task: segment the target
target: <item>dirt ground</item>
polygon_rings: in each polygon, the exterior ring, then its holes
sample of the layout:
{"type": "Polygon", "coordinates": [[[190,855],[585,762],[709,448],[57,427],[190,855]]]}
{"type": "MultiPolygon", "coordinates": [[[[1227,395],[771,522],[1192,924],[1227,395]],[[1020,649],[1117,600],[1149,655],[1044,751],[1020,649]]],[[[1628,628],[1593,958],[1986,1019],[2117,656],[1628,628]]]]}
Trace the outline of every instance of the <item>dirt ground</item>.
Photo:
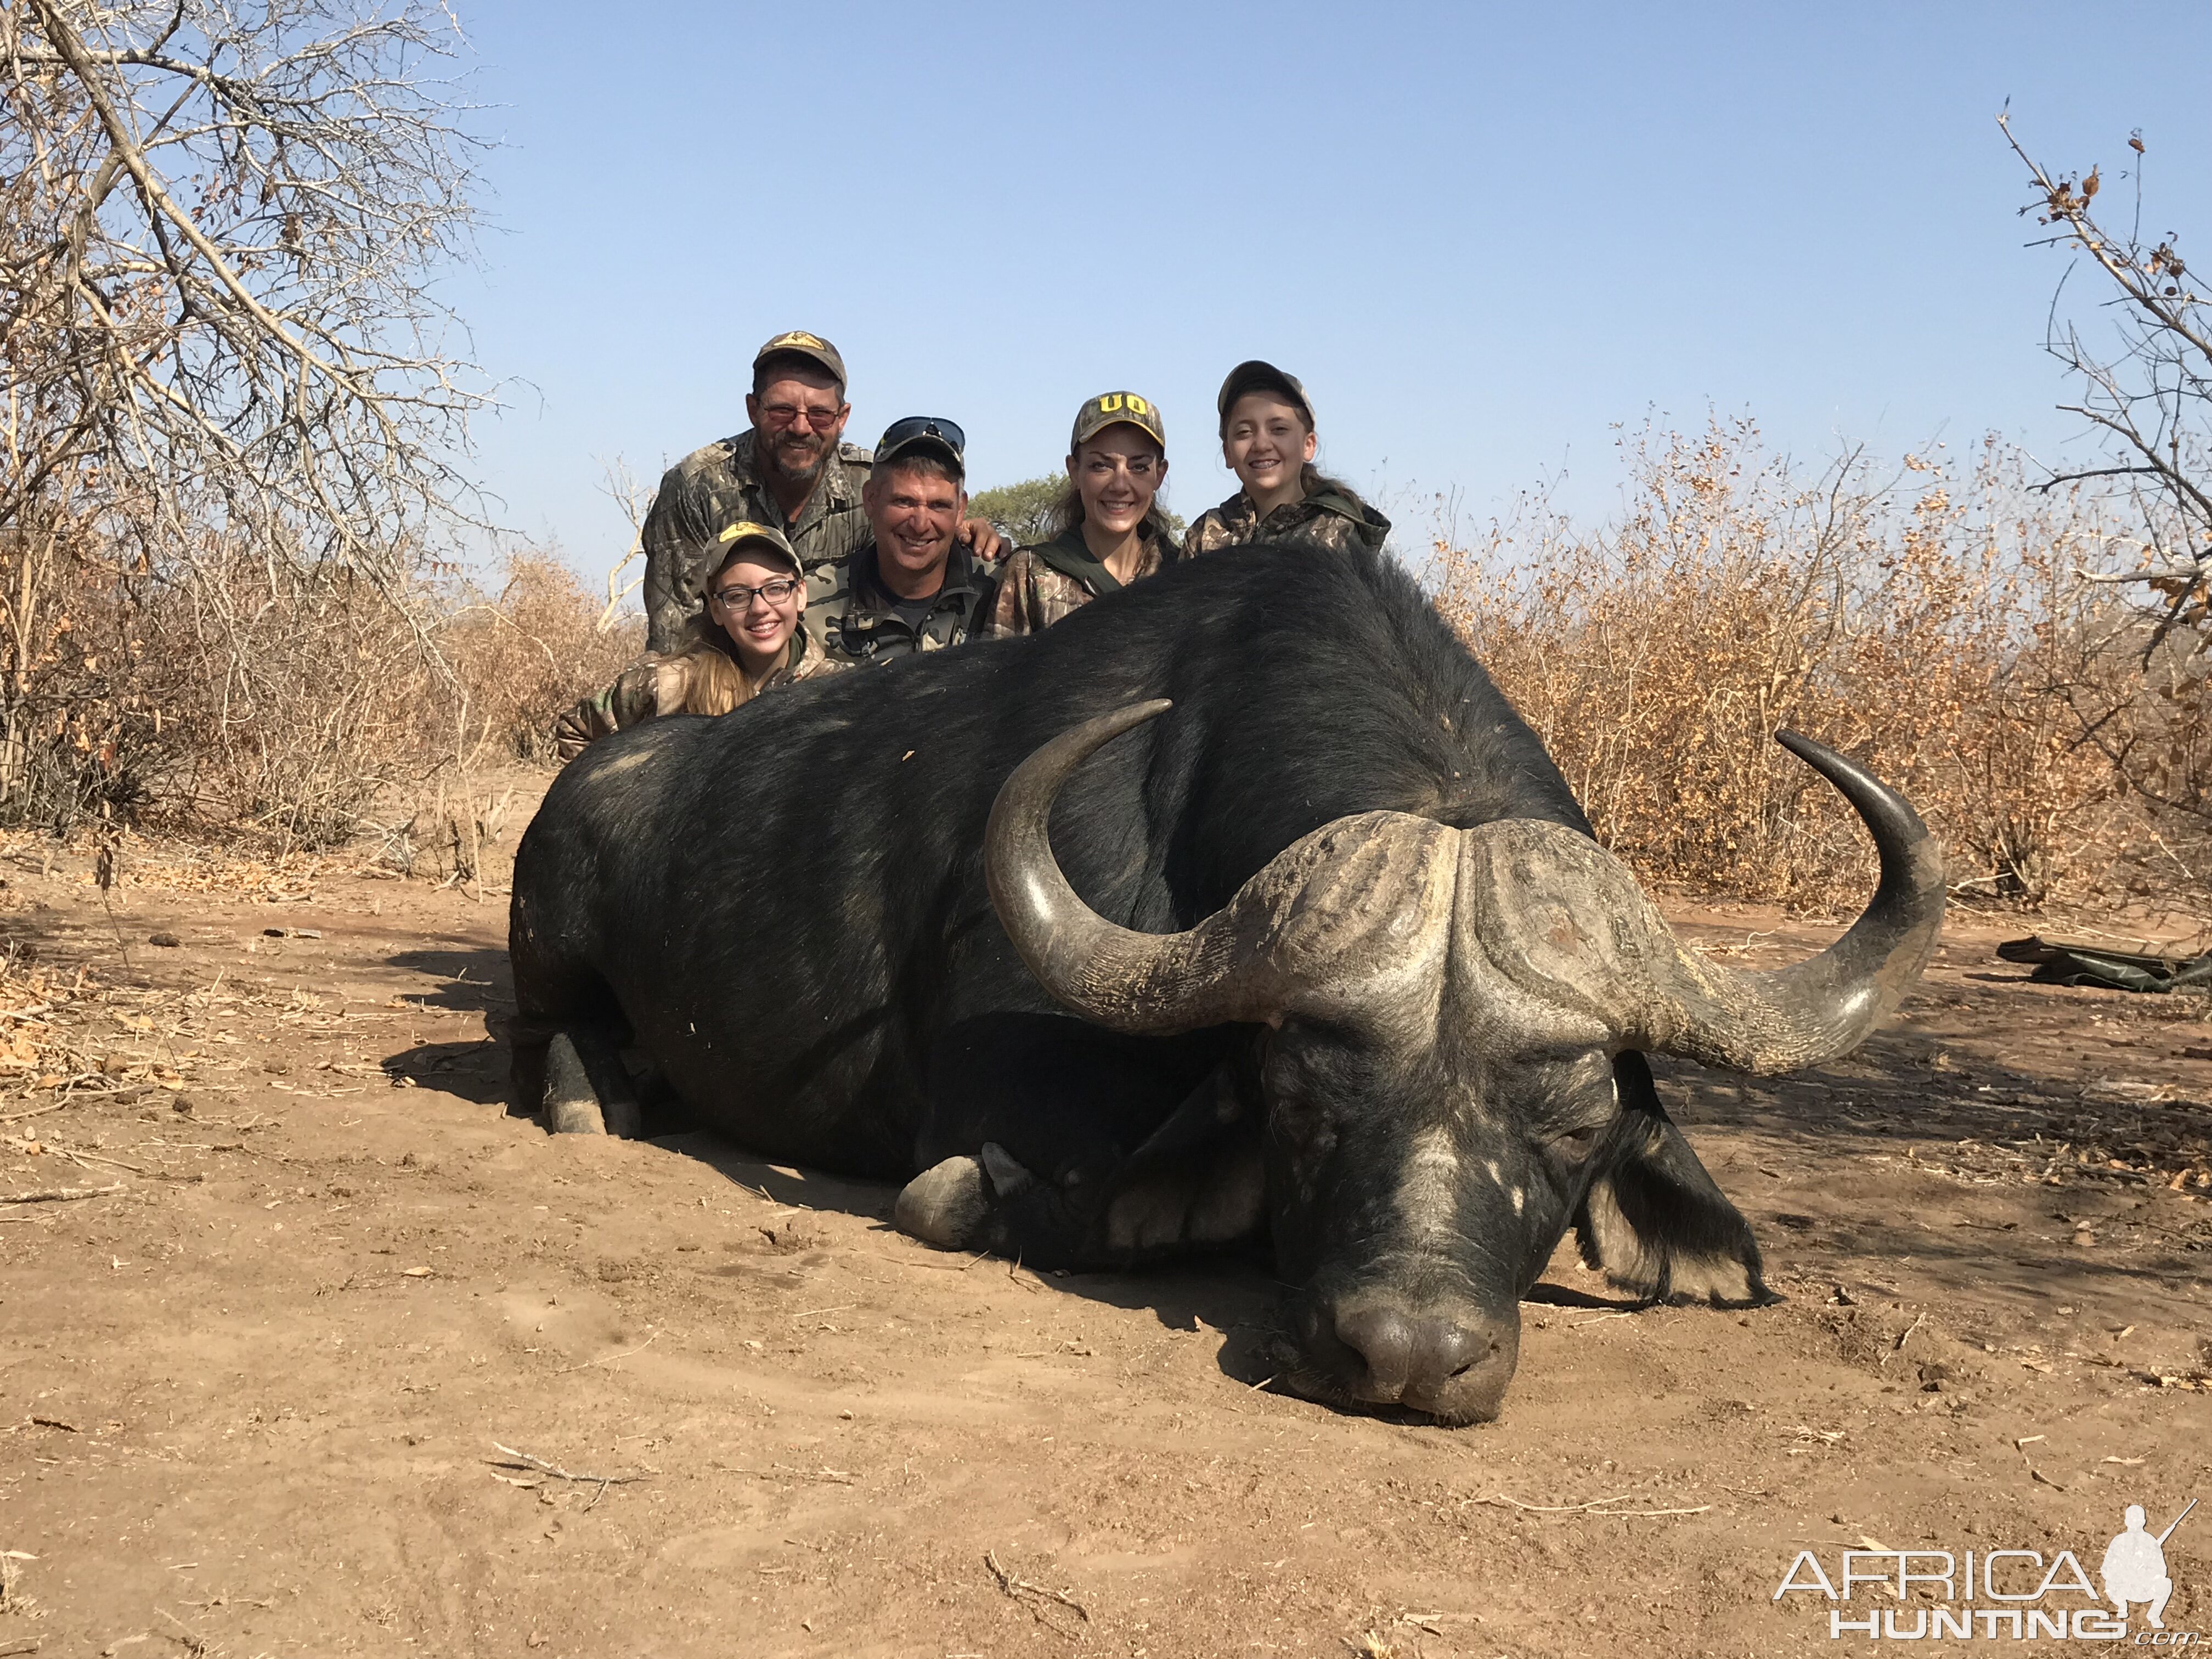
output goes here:
{"type": "MultiPolygon", "coordinates": [[[[135,846],[105,902],[87,848],[22,839],[0,852],[0,929],[13,944],[0,1044],[0,1655],[1004,1656],[1779,1654],[1839,1651],[1819,1595],[1773,1594],[1801,1549],[1836,1575],[1844,1549],[2072,1549],[2090,1571],[2132,1501],[2160,1528],[2191,1495],[2211,1499],[2212,1036],[2202,1002],[2033,987],[1990,948],[2023,923],[1960,921],[1905,1015],[1847,1062],[1771,1084],[1670,1066],[1661,1081],[1708,1166],[1758,1228],[1783,1304],[1753,1313],[1625,1309],[1563,1251],[1528,1306],[1518,1376],[1498,1423],[1461,1431],[1338,1412],[1271,1390],[1257,1355],[1271,1285],[1259,1267],[1058,1278],[927,1250],[888,1229],[891,1190],[769,1165],[703,1135],[631,1145],[551,1138],[503,1110],[504,1056],[485,1027],[507,999],[503,899],[331,866],[262,869],[135,846]]],[[[1833,932],[1756,912],[1676,912],[1688,934],[1735,961],[1775,966],[1833,932]]],[[[2212,1504],[2168,1541],[2172,1629],[2212,1630],[2212,1504]]],[[[1860,1589],[1847,1613],[1929,1605],[1860,1589]]]]}

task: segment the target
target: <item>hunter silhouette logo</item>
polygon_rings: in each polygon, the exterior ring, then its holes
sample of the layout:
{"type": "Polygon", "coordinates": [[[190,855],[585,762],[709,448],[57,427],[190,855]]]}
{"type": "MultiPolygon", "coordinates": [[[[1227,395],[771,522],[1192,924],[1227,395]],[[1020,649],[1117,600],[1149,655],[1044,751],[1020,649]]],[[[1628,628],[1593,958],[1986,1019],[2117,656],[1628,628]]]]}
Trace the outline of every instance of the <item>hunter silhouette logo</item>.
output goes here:
{"type": "Polygon", "coordinates": [[[2146,1512],[2141,1505],[2129,1505],[2124,1513],[2124,1531],[2112,1538],[2103,1557],[2100,1572],[2107,1597],[2124,1620],[2130,1602],[2147,1602],[2147,1620],[2154,1629],[2164,1630],[2162,1614],[2174,1588],[2166,1569],[2163,1546],[2197,1504],[2193,1498],[2163,1532],[2152,1535],[2146,1531],[2146,1512]]]}
{"type": "Polygon", "coordinates": [[[2030,1548],[1894,1549],[1868,1540],[1868,1549],[1843,1551],[1832,1577],[1814,1550],[1800,1550],[1772,1595],[1778,1604],[1793,1594],[1811,1594],[1827,1602],[1830,1639],[1853,1634],[1878,1639],[1980,1638],[2115,1641],[2129,1639],[2130,1608],[2141,1607],[2148,1627],[2134,1635],[2133,1645],[2159,1647],[2212,1646],[2212,1635],[2167,1629],[2163,1617],[2176,1587],[2166,1560],[2166,1546],[2197,1504],[2192,1498],[2160,1532],[2149,1531],[2145,1507],[2129,1504],[2098,1565],[2102,1594],[2074,1551],[2060,1547],[2053,1556],[2030,1548]],[[1887,1603],[1869,1597],[1871,1590],[1888,1598],[1887,1603]]]}

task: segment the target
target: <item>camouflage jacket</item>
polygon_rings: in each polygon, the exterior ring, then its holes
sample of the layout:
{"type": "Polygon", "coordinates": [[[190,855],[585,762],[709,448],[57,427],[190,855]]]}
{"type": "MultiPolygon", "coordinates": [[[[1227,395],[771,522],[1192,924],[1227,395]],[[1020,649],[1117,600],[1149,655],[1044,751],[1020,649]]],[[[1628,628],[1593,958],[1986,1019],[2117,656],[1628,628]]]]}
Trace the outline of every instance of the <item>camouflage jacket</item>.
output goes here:
{"type": "MultiPolygon", "coordinates": [[[[556,758],[565,765],[596,738],[659,716],[684,712],[690,659],[698,652],[713,647],[694,644],[690,649],[672,654],[649,653],[629,667],[606,690],[581,701],[556,721],[554,733],[556,758]]],[[[849,665],[830,659],[823,651],[811,646],[803,628],[793,635],[784,664],[763,680],[753,694],[841,671],[849,665]]]]}
{"type": "MultiPolygon", "coordinates": [[[[993,637],[1042,631],[1092,599],[1125,586],[1091,553],[1079,528],[1073,528],[1053,541],[1018,550],[1006,562],[981,635],[993,637]]],[[[1131,581],[1155,574],[1176,552],[1163,537],[1146,533],[1141,561],[1131,581]]]]}
{"type": "Polygon", "coordinates": [[[1297,502],[1275,508],[1262,523],[1248,493],[1241,490],[1190,524],[1182,545],[1183,557],[1264,540],[1342,550],[1359,543],[1379,550],[1390,530],[1389,520],[1349,493],[1327,489],[1297,502]]]}
{"type": "Polygon", "coordinates": [[[918,629],[908,622],[878,574],[878,551],[872,537],[837,568],[836,591],[819,603],[810,600],[805,623],[829,658],[844,665],[882,660],[958,644],[981,634],[994,591],[994,571],[960,543],[952,547],[943,584],[918,629]]]}
{"type": "Polygon", "coordinates": [[[643,584],[650,650],[665,654],[682,648],[684,626],[700,611],[719,532],[733,520],[746,519],[784,529],[809,575],[809,601],[828,596],[832,586],[825,569],[845,559],[872,536],[860,494],[870,471],[870,451],[841,443],[795,521],[788,520],[761,481],[755,459],[756,435],[750,429],[695,451],[665,473],[649,507],[641,538],[647,564],[643,584]]]}

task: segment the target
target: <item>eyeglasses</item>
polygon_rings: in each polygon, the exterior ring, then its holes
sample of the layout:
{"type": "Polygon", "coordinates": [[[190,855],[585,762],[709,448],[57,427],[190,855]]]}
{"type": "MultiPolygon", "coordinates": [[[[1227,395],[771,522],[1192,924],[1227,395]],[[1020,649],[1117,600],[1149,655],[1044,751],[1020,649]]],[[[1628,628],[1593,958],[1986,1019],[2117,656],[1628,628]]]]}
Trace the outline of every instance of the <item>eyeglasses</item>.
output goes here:
{"type": "Polygon", "coordinates": [[[787,404],[771,404],[759,406],[759,415],[769,425],[786,428],[796,427],[803,422],[810,425],[817,432],[827,431],[836,424],[842,412],[842,405],[825,408],[805,408],[787,404]]]}
{"type": "Polygon", "coordinates": [[[910,416],[899,419],[885,430],[878,447],[878,453],[891,451],[917,438],[932,437],[946,443],[957,453],[964,455],[965,441],[963,428],[954,422],[939,417],[910,416]]]}
{"type": "Polygon", "coordinates": [[[749,608],[754,596],[764,599],[772,605],[781,605],[788,602],[803,584],[794,579],[775,579],[756,586],[732,584],[716,589],[712,595],[713,599],[729,610],[742,611],[749,608]]]}

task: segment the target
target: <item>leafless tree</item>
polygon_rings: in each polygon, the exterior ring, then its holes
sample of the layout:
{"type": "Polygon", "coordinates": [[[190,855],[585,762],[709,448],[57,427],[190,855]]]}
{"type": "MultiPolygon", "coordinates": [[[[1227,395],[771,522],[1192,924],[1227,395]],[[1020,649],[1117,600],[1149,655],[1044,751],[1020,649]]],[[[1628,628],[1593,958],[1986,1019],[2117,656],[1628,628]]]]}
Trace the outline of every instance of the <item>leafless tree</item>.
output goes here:
{"type": "Polygon", "coordinates": [[[2046,346],[2082,387],[2081,401],[2063,407],[2090,422],[2112,445],[2106,464],[2060,471],[2044,483],[2046,489],[2080,480],[2122,479],[2138,493],[2148,556],[2141,571],[2094,573],[2102,580],[2144,583],[2164,597],[2160,637],[2179,622],[2203,619],[2209,579],[2212,579],[2212,314],[2170,232],[2154,240],[2142,232],[2142,175],[2146,147],[2139,132],[2131,136],[2133,204],[2126,232],[2112,231],[2096,215],[2102,173],[2056,176],[2029,155],[2002,113],[1997,119],[2008,143],[2028,170],[2037,198],[2022,210],[2055,231],[2039,242],[2083,252],[2112,284],[2098,304],[2112,325],[2106,345],[2098,345],[2063,309],[2065,283],[2052,302],[2046,346]]]}
{"type": "Polygon", "coordinates": [[[609,569],[605,580],[606,600],[596,623],[599,633],[608,634],[618,627],[624,617],[636,614],[627,604],[643,583],[643,526],[653,493],[650,486],[638,479],[623,456],[603,463],[601,490],[622,509],[632,532],[623,556],[609,569]]]}
{"type": "MultiPolygon", "coordinates": [[[[223,730],[276,691],[255,682],[254,625],[273,606],[318,595],[404,610],[441,535],[470,515],[466,421],[491,395],[433,284],[471,248],[474,139],[449,65],[463,43],[450,13],[415,0],[15,0],[0,12],[0,368],[7,380],[0,421],[0,805],[28,811],[35,750],[68,738],[97,612],[183,606],[219,660],[212,706],[223,730]],[[245,586],[210,579],[217,568],[263,573],[245,586]]],[[[98,758],[161,726],[161,690],[116,679],[149,630],[124,622],[106,648],[112,729],[98,743],[79,728],[73,747],[98,758]]],[[[98,768],[79,780],[80,793],[100,793],[98,768]]]]}
{"type": "Polygon", "coordinates": [[[2131,686],[2106,679],[2100,694],[2080,700],[2083,738],[2100,747],[2137,793],[2203,826],[2212,823],[2212,307],[2179,248],[2179,235],[2144,232],[2142,179],[2147,147],[2140,131],[2130,137],[2131,201],[2120,231],[2100,216],[2112,200],[2097,166],[2082,173],[2054,173],[2032,157],[2000,113],[2004,137],[2027,171],[2034,198],[2022,210],[2051,231],[2038,243],[2075,251],[2102,277],[2094,304],[2103,326],[2086,328],[2069,309],[2068,281],[2062,277],[2051,309],[2045,343],[2081,388],[2078,400],[2063,407],[2087,420],[2105,441],[2096,463],[2054,471],[2039,487],[2106,486],[2126,494],[2141,538],[2120,544],[2134,556],[2127,564],[2081,571],[2085,580],[2140,594],[2136,622],[2114,635],[2113,647],[2133,652],[2138,672],[2131,686]]]}

